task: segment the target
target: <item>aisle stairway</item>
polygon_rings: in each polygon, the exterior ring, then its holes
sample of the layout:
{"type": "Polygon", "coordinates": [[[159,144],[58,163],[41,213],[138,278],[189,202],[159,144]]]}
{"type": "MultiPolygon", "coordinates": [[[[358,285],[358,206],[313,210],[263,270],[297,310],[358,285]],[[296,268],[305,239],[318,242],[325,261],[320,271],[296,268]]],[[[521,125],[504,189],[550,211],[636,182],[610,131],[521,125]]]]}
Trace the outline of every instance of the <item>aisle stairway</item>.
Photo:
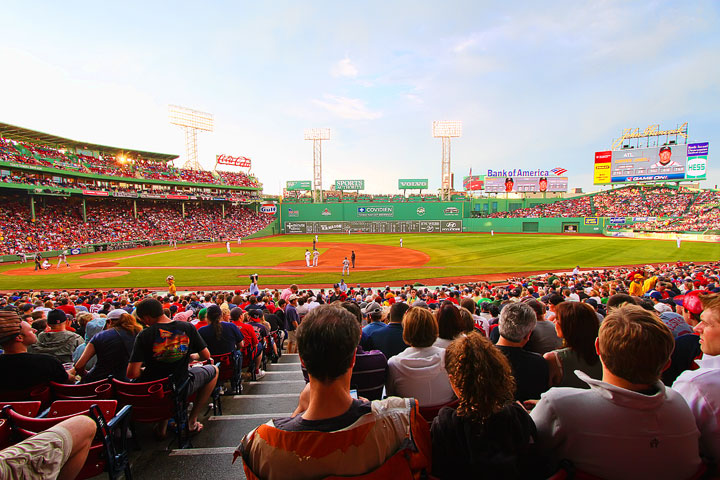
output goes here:
{"type": "Polygon", "coordinates": [[[139,480],[173,479],[178,480],[188,479],[221,480],[245,478],[240,459],[232,465],[232,454],[243,436],[252,429],[272,418],[288,416],[296,408],[299,394],[305,384],[301,371],[298,354],[284,354],[277,364],[268,364],[266,376],[255,382],[244,382],[243,395],[223,396],[223,415],[200,419],[205,426],[202,432],[192,438],[193,448],[167,451],[167,441],[156,444],[146,440],[143,445],[143,451],[132,454],[132,469],[134,479],[139,480]]]}

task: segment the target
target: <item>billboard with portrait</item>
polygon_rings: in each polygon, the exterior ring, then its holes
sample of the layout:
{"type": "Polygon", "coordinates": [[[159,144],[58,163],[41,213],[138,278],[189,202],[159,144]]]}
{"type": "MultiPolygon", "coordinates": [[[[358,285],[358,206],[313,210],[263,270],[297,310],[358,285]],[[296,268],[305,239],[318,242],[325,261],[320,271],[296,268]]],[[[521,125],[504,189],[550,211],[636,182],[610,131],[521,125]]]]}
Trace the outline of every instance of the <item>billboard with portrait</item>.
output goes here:
{"type": "Polygon", "coordinates": [[[519,193],[567,192],[568,186],[568,177],[553,176],[541,177],[534,176],[530,177],[489,177],[485,176],[484,188],[487,193],[510,193],[514,192],[519,193]]]}
{"type": "Polygon", "coordinates": [[[624,183],[650,181],[697,181],[706,179],[707,161],[709,146],[708,142],[677,145],[667,145],[645,148],[634,148],[619,150],[599,152],[595,152],[594,175],[594,184],[624,183]]]}

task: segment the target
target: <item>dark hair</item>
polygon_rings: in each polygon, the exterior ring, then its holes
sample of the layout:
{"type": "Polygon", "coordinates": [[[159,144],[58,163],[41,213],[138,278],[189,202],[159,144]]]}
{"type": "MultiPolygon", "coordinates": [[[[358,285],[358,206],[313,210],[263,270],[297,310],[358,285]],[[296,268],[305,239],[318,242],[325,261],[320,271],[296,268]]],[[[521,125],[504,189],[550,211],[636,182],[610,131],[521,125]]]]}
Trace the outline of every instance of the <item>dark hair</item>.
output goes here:
{"type": "Polygon", "coordinates": [[[463,321],[458,308],[449,302],[450,303],[444,303],[434,314],[438,324],[439,334],[440,339],[452,340],[459,334],[465,331],[465,322],[463,321]]]}
{"type": "Polygon", "coordinates": [[[340,306],[352,314],[356,317],[359,324],[362,324],[362,311],[358,305],[349,301],[345,301],[340,304],[340,306]]]}
{"type": "Polygon", "coordinates": [[[394,303],[390,308],[390,314],[389,312],[390,322],[397,323],[402,322],[403,317],[408,310],[409,310],[410,306],[405,303],[394,303]]]}
{"type": "Polygon", "coordinates": [[[593,308],[585,303],[575,302],[564,302],[556,307],[556,320],[559,324],[566,345],[574,351],[590,365],[596,365],[598,358],[595,348],[595,340],[598,336],[599,324],[598,318],[593,308]]]}
{"type": "Polygon", "coordinates": [[[212,305],[207,308],[207,320],[208,324],[212,326],[216,339],[219,340],[222,338],[222,326],[220,321],[222,316],[222,312],[221,308],[217,305],[212,305]]]}
{"type": "Polygon", "coordinates": [[[634,305],[638,304],[637,303],[636,299],[632,296],[622,293],[618,293],[613,295],[608,299],[607,304],[607,309],[613,308],[620,307],[626,304],[634,305]]]}
{"type": "Polygon", "coordinates": [[[159,318],[163,316],[164,312],[162,304],[157,300],[153,298],[147,298],[138,303],[136,310],[136,315],[139,319],[143,320],[145,317],[149,317],[153,319],[159,318]]]}
{"type": "Polygon", "coordinates": [[[430,311],[421,307],[412,307],[406,313],[403,318],[403,329],[402,336],[405,343],[413,347],[420,348],[432,346],[438,336],[438,327],[437,322],[430,311]]]}
{"type": "Polygon", "coordinates": [[[539,320],[546,312],[546,308],[544,304],[543,303],[533,299],[526,302],[525,303],[529,306],[535,311],[536,315],[536,316],[539,320]]]}
{"type": "Polygon", "coordinates": [[[300,324],[296,332],[298,352],[310,376],[324,383],[329,383],[347,372],[351,367],[352,363],[361,334],[360,325],[354,315],[345,309],[331,305],[323,305],[315,308],[308,313],[300,324]]]}
{"type": "Polygon", "coordinates": [[[460,305],[470,311],[471,315],[476,313],[477,305],[471,298],[463,298],[460,303],[460,305]]]}

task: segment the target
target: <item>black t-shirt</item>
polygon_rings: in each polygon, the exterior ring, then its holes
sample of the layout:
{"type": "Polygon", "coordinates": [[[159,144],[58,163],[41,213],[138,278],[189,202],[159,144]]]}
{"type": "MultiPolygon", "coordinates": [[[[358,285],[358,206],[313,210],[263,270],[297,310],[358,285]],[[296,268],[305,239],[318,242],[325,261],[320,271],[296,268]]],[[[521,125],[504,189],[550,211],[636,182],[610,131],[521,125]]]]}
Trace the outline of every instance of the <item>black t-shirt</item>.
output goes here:
{"type": "MultiPolygon", "coordinates": [[[[270,324],[271,330],[272,331],[276,331],[280,329],[281,322],[277,314],[265,313],[264,316],[265,321],[266,321],[270,324]]],[[[283,326],[284,324],[284,319],[282,322],[283,326]]]]}
{"type": "Polygon", "coordinates": [[[304,420],[301,413],[293,417],[277,419],[273,419],[273,423],[278,429],[286,431],[308,431],[331,432],[340,430],[348,427],[364,415],[371,412],[371,403],[354,398],[349,408],[345,413],[336,417],[319,420],[304,420]]]}
{"type": "Polygon", "coordinates": [[[259,341],[261,341],[266,337],[268,336],[267,328],[261,323],[259,323],[255,321],[248,322],[248,324],[254,329],[259,341]]]}
{"type": "Polygon", "coordinates": [[[514,347],[502,346],[496,345],[508,359],[511,365],[517,386],[517,390],[514,398],[520,402],[531,399],[540,399],[540,395],[549,389],[549,369],[546,360],[540,355],[536,353],[527,351],[519,347],[514,347]]]}
{"type": "Polygon", "coordinates": [[[178,379],[186,377],[191,353],[198,353],[207,347],[206,343],[200,336],[194,326],[190,323],[173,321],[168,323],[157,323],[145,329],[137,335],[133,350],[130,359],[130,363],[137,362],[143,362],[145,369],[138,380],[142,382],[162,379],[174,373],[178,379]]]}
{"type": "Polygon", "coordinates": [[[21,390],[29,388],[52,381],[59,383],[68,383],[68,376],[63,366],[57,358],[47,354],[23,353],[18,354],[6,354],[0,355],[0,390],[21,390]]]}
{"type": "Polygon", "coordinates": [[[213,326],[209,325],[201,327],[198,332],[207,345],[209,350],[212,355],[219,355],[237,350],[237,344],[243,340],[243,336],[240,330],[235,324],[227,322],[220,322],[222,329],[221,339],[217,339],[213,326]]]}

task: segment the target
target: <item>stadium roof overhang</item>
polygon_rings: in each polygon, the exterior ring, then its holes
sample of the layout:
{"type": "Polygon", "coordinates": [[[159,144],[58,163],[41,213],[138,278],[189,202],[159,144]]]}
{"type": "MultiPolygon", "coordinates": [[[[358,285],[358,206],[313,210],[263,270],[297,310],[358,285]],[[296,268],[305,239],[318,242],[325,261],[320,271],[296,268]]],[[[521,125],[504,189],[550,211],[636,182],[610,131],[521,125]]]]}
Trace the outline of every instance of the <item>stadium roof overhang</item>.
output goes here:
{"type": "Polygon", "coordinates": [[[0,122],[0,136],[18,141],[50,146],[57,148],[63,148],[75,150],[84,150],[95,151],[112,156],[116,156],[122,154],[141,157],[147,159],[167,162],[178,158],[178,155],[166,154],[121,148],[89,143],[81,142],[53,135],[0,122]]]}

